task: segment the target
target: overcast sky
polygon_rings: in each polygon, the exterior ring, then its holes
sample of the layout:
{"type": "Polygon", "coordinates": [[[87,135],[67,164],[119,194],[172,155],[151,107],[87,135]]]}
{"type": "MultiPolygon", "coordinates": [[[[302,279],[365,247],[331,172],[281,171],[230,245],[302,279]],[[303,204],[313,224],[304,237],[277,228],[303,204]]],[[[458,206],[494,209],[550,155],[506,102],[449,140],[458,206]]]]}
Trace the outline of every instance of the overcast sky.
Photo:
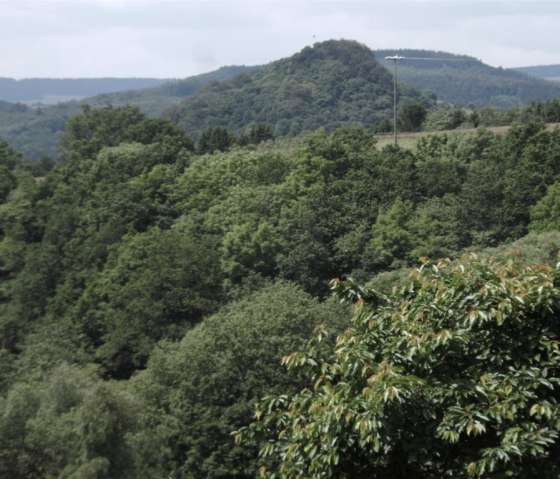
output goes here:
{"type": "Polygon", "coordinates": [[[421,48],[474,56],[491,65],[505,67],[544,64],[560,64],[560,0],[365,0],[361,1],[287,0],[220,1],[206,0],[0,0],[0,77],[140,77],[181,78],[213,70],[223,65],[253,65],[267,63],[293,54],[305,47],[319,41],[342,38],[358,40],[371,48],[421,48]]]}

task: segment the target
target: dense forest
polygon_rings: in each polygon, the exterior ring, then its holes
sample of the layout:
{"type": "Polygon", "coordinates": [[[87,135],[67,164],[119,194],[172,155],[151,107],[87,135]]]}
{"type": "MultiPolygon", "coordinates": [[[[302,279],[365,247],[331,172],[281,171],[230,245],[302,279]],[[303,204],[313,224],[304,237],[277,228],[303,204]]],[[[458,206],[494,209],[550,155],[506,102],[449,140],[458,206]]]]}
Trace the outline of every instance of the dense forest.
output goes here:
{"type": "MultiPolygon", "coordinates": [[[[218,125],[238,133],[252,123],[269,123],[276,134],[282,136],[315,130],[320,127],[330,130],[344,126],[371,126],[387,120],[392,114],[393,79],[391,74],[376,61],[370,49],[356,42],[340,40],[332,40],[307,47],[292,57],[274,62],[250,75],[241,75],[228,81],[208,85],[195,96],[183,100],[170,110],[166,116],[196,138],[202,128],[218,125]]],[[[403,102],[419,102],[430,108],[434,103],[432,96],[423,96],[408,85],[401,85],[400,96],[403,102]]]]}
{"type": "Polygon", "coordinates": [[[386,67],[393,67],[393,61],[384,60],[386,56],[397,55],[406,57],[398,63],[398,77],[402,82],[412,85],[420,91],[428,90],[437,94],[438,100],[466,106],[472,105],[477,108],[488,107],[507,109],[540,100],[544,100],[560,96],[560,84],[529,76],[528,72],[492,67],[472,57],[428,50],[376,50],[375,55],[386,67]]]}
{"type": "MultiPolygon", "coordinates": [[[[560,246],[560,131],[531,120],[499,135],[480,128],[473,134],[432,134],[421,137],[413,150],[392,146],[379,148],[370,130],[359,126],[325,129],[277,140],[268,126],[253,129],[244,141],[218,148],[208,147],[224,136],[201,136],[196,142],[170,120],[149,118],[136,107],[87,108],[67,121],[59,163],[42,174],[4,141],[0,145],[0,476],[14,478],[250,478],[262,474],[268,477],[467,477],[529,477],[558,468],[557,349],[560,332],[552,318],[560,309],[555,270],[543,265],[536,271],[524,269],[526,264],[555,263],[560,246]],[[437,265],[426,258],[458,258],[467,250],[508,262],[508,267],[471,259],[437,265]],[[499,321],[488,330],[483,311],[505,318],[530,316],[538,326],[499,321]],[[458,323],[446,324],[448,312],[462,307],[468,312],[458,323]],[[504,388],[521,392],[493,409],[504,388]],[[421,264],[426,266],[407,284],[407,268],[421,264]],[[494,352],[492,337],[511,348],[494,352]],[[390,322],[405,315],[415,322],[390,322]],[[377,399],[384,409],[369,408],[377,399]],[[542,363],[548,373],[534,373],[542,363]]],[[[381,81],[392,81],[381,69],[381,81]]]]}

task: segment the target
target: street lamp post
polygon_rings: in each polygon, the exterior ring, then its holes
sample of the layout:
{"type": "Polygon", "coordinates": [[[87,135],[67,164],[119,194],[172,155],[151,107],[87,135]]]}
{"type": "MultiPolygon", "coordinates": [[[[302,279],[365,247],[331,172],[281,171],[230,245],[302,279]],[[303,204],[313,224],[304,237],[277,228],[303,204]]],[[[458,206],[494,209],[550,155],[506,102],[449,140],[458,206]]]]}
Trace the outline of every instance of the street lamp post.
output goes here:
{"type": "Polygon", "coordinates": [[[394,75],[393,108],[393,135],[394,145],[396,146],[398,141],[397,136],[397,60],[403,60],[405,57],[395,55],[393,56],[389,56],[385,57],[386,60],[390,60],[394,62],[394,75]]]}
{"type": "Polygon", "coordinates": [[[393,103],[393,131],[394,145],[397,145],[397,61],[402,60],[415,60],[443,62],[478,62],[480,61],[473,58],[464,57],[466,58],[452,58],[430,57],[406,57],[395,55],[393,56],[386,56],[384,60],[389,60],[393,61],[394,65],[394,89],[393,96],[394,94],[393,103]]]}

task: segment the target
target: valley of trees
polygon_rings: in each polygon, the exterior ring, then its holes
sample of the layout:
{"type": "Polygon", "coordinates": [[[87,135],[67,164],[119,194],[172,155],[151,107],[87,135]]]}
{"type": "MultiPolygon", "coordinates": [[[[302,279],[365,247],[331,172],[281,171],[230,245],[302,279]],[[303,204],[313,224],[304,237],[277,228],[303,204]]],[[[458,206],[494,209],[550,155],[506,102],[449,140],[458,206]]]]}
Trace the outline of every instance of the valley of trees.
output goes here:
{"type": "Polygon", "coordinates": [[[87,109],[67,122],[60,162],[41,174],[6,143],[0,143],[0,476],[14,478],[248,478],[257,476],[282,477],[529,477],[557,468],[558,326],[554,320],[560,308],[556,264],[560,243],[560,131],[530,120],[499,136],[482,129],[471,135],[441,133],[423,136],[413,151],[392,146],[379,149],[369,129],[351,126],[275,140],[267,125],[252,129],[241,143],[218,148],[225,131],[217,129],[195,142],[169,120],[149,118],[134,106],[87,109]],[[419,257],[450,258],[459,263],[426,263],[409,282],[407,268],[420,265],[419,257]],[[481,260],[459,259],[466,250],[476,251],[481,260]],[[265,400],[255,416],[254,405],[265,400]]]}
{"type": "Polygon", "coordinates": [[[0,140],[0,477],[14,479],[118,479],[379,478],[556,477],[560,472],[560,327],[556,318],[560,313],[560,129],[545,124],[560,121],[560,102],[543,97],[509,110],[434,104],[434,96],[401,86],[399,129],[411,131],[434,130],[420,137],[412,149],[378,145],[373,132],[386,129],[391,106],[392,77],[363,45],[332,40],[261,68],[232,67],[205,76],[141,91],[112,94],[91,105],[62,104],[43,111],[0,101],[0,137],[9,130],[30,148],[23,154],[9,142],[0,140]],[[47,148],[25,125],[36,121],[50,142],[47,148]],[[497,135],[484,126],[512,123],[508,131],[497,135]],[[479,127],[472,133],[436,132],[465,126],[479,127]],[[170,97],[180,102],[168,111],[170,97]],[[143,106],[123,105],[133,99],[143,106]]]}

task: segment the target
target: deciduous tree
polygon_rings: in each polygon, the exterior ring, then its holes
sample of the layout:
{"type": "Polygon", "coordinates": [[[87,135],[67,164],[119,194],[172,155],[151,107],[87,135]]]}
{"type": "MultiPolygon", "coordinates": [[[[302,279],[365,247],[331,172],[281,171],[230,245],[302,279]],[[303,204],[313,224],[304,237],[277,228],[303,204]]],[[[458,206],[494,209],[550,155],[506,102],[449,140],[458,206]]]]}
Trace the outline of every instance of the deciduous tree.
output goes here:
{"type": "Polygon", "coordinates": [[[557,405],[560,386],[560,327],[557,320],[560,309],[560,270],[543,265],[520,268],[469,257],[458,263],[424,263],[396,293],[388,297],[354,284],[351,280],[333,281],[333,289],[341,300],[355,304],[354,325],[337,338],[335,347],[325,340],[325,333],[320,332],[304,351],[287,356],[283,362],[290,368],[302,369],[314,386],[293,395],[285,394],[266,397],[256,408],[255,423],[237,433],[242,441],[258,437],[261,441],[261,476],[268,478],[367,478],[518,477],[556,477],[560,472],[560,410],[557,405]]]}

